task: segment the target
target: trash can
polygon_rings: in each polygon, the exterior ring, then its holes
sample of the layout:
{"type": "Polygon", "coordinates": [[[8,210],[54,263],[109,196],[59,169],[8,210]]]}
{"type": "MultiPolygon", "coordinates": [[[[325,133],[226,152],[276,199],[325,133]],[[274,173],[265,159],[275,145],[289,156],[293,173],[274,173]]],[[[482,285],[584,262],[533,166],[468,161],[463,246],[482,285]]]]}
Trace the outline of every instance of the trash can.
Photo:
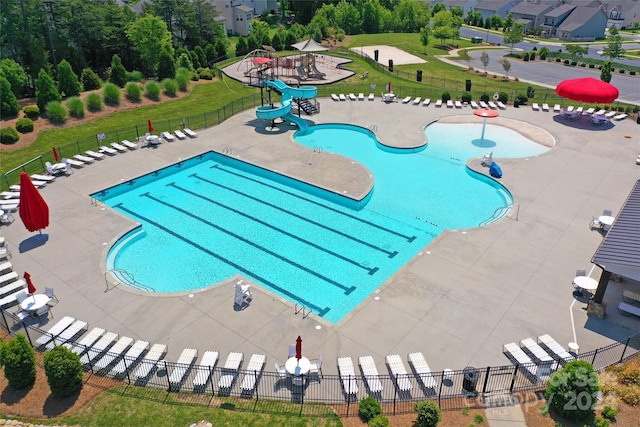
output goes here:
{"type": "Polygon", "coordinates": [[[477,395],[476,387],[478,380],[478,370],[473,367],[466,367],[463,371],[463,375],[464,375],[462,387],[464,392],[468,394],[477,395]]]}

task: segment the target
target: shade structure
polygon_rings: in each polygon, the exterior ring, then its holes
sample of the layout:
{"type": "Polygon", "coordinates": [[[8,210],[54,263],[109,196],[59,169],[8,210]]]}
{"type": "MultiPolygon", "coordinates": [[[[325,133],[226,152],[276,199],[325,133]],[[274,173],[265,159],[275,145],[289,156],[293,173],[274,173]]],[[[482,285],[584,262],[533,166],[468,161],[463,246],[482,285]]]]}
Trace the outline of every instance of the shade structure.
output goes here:
{"type": "Polygon", "coordinates": [[[251,62],[258,64],[264,64],[272,62],[272,59],[264,57],[259,57],[251,59],[251,62]]]}
{"type": "Polygon", "coordinates": [[[28,288],[28,292],[29,294],[33,294],[36,293],[36,289],[31,280],[31,277],[29,273],[25,271],[24,276],[23,276],[27,283],[28,288]]]}
{"type": "Polygon", "coordinates": [[[25,172],[21,172],[20,179],[20,196],[19,213],[20,217],[28,231],[33,232],[41,230],[45,228],[49,225],[49,209],[47,204],[28,176],[25,172]]]}
{"type": "Polygon", "coordinates": [[[608,83],[591,77],[566,80],[561,82],[556,88],[555,92],[562,97],[576,101],[592,103],[610,103],[616,100],[619,95],[618,89],[614,86],[608,83]]]}
{"type": "Polygon", "coordinates": [[[296,359],[300,360],[302,357],[302,340],[300,336],[298,336],[296,340],[296,359]]]}
{"type": "Polygon", "coordinates": [[[326,51],[330,49],[316,42],[310,37],[308,40],[291,45],[295,49],[305,52],[309,52],[326,51]]]}
{"type": "Polygon", "coordinates": [[[474,115],[481,117],[483,117],[483,124],[481,138],[481,142],[484,138],[485,131],[486,125],[486,119],[489,118],[494,118],[499,116],[499,115],[498,111],[485,108],[481,109],[478,109],[474,110],[474,115]]]}
{"type": "Polygon", "coordinates": [[[152,125],[152,123],[150,119],[148,119],[148,131],[149,133],[153,133],[154,129],[152,125]]]}
{"type": "Polygon", "coordinates": [[[58,162],[60,161],[60,158],[58,153],[55,147],[52,147],[52,149],[55,161],[58,162]]]}

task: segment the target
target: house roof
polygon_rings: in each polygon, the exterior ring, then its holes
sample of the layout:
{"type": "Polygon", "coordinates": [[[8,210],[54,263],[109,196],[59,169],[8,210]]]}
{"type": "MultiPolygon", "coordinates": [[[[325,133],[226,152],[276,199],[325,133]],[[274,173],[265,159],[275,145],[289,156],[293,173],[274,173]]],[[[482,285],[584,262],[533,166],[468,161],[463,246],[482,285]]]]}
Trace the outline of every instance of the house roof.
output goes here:
{"type": "Polygon", "coordinates": [[[600,8],[592,7],[585,7],[578,6],[574,10],[558,27],[558,31],[571,32],[583,26],[587,22],[594,16],[599,13],[604,13],[600,8]]]}
{"type": "Polygon", "coordinates": [[[253,9],[249,7],[242,5],[238,5],[240,6],[236,6],[235,9],[241,12],[252,13],[253,11],[253,9]]]}
{"type": "Polygon", "coordinates": [[[575,5],[565,4],[564,4],[550,11],[545,14],[545,17],[553,17],[553,18],[561,16],[566,13],[571,11],[577,7],[575,5]]]}
{"type": "Polygon", "coordinates": [[[478,1],[474,7],[475,10],[479,10],[496,11],[503,7],[507,4],[512,4],[512,2],[508,0],[485,0],[483,1],[478,1]]]}
{"type": "Polygon", "coordinates": [[[514,14],[519,14],[532,15],[537,16],[543,14],[552,7],[550,4],[544,3],[541,4],[537,3],[530,3],[525,1],[525,2],[520,3],[513,7],[510,12],[514,14]]]}
{"type": "Polygon", "coordinates": [[[592,262],[610,272],[636,280],[640,280],[640,179],[634,186],[611,227],[593,256],[592,262]]]}

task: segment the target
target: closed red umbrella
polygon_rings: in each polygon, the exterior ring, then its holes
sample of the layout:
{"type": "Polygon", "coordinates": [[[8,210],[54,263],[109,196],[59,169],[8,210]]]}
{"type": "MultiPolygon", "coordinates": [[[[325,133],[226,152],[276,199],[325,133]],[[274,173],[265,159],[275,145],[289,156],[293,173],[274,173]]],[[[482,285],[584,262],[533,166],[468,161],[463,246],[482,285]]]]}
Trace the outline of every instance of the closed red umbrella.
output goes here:
{"type": "Polygon", "coordinates": [[[296,340],[296,359],[300,360],[302,357],[302,340],[300,336],[298,336],[296,340]]]}
{"type": "Polygon", "coordinates": [[[154,129],[152,125],[152,123],[150,119],[148,119],[148,129],[149,133],[153,133],[154,129]]]}
{"type": "Polygon", "coordinates": [[[556,88],[555,92],[562,97],[577,101],[592,103],[610,103],[616,100],[619,95],[618,89],[614,86],[608,83],[591,77],[566,80],[561,82],[556,88]]]}
{"type": "Polygon", "coordinates": [[[34,294],[36,291],[36,289],[31,280],[31,277],[29,273],[25,271],[24,275],[24,279],[26,280],[28,287],[28,293],[30,294],[34,294]]]}
{"type": "Polygon", "coordinates": [[[52,147],[54,158],[57,163],[58,161],[59,163],[60,159],[59,155],[55,147],[52,147]]]}
{"type": "Polygon", "coordinates": [[[32,232],[36,231],[40,231],[49,225],[49,209],[47,204],[28,176],[25,172],[21,172],[20,179],[20,194],[19,213],[20,217],[28,231],[32,232]]]}

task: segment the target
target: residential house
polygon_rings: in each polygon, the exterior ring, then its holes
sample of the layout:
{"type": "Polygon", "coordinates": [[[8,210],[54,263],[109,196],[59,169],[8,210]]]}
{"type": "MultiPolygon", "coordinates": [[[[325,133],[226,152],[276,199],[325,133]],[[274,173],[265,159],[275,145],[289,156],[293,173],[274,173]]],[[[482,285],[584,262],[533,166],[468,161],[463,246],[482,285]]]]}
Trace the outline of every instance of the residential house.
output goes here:
{"type": "Polygon", "coordinates": [[[212,4],[214,4],[219,15],[224,18],[224,27],[226,28],[227,34],[232,35],[247,36],[249,31],[254,14],[253,7],[246,6],[242,3],[252,3],[247,0],[241,1],[235,0],[217,0],[212,4]]]}
{"type": "Polygon", "coordinates": [[[556,29],[571,13],[577,6],[570,4],[563,4],[548,12],[544,16],[544,20],[541,26],[541,36],[548,38],[552,37],[556,38],[556,29]]]}
{"type": "Polygon", "coordinates": [[[593,41],[599,38],[603,38],[607,24],[608,18],[602,7],[588,7],[578,6],[568,16],[556,29],[556,37],[564,41],[575,41],[580,42],[593,41]]]}
{"type": "Polygon", "coordinates": [[[547,3],[542,2],[540,3],[533,3],[526,1],[520,3],[513,7],[510,11],[515,22],[518,22],[524,24],[525,32],[541,27],[544,22],[544,16],[554,8],[557,2],[547,3]]]}
{"type": "Polygon", "coordinates": [[[458,7],[462,9],[464,13],[463,16],[466,16],[467,11],[474,9],[474,7],[478,0],[422,0],[428,3],[432,8],[435,3],[440,3],[444,5],[446,10],[450,10],[455,7],[458,7]]]}
{"type": "Polygon", "coordinates": [[[499,16],[503,19],[505,19],[512,8],[522,0],[479,0],[474,7],[474,11],[475,10],[481,13],[483,21],[493,15],[499,16]]]}
{"type": "Polygon", "coordinates": [[[603,0],[601,1],[609,20],[608,26],[614,25],[620,29],[640,28],[640,1],[624,0],[603,0]]]}

